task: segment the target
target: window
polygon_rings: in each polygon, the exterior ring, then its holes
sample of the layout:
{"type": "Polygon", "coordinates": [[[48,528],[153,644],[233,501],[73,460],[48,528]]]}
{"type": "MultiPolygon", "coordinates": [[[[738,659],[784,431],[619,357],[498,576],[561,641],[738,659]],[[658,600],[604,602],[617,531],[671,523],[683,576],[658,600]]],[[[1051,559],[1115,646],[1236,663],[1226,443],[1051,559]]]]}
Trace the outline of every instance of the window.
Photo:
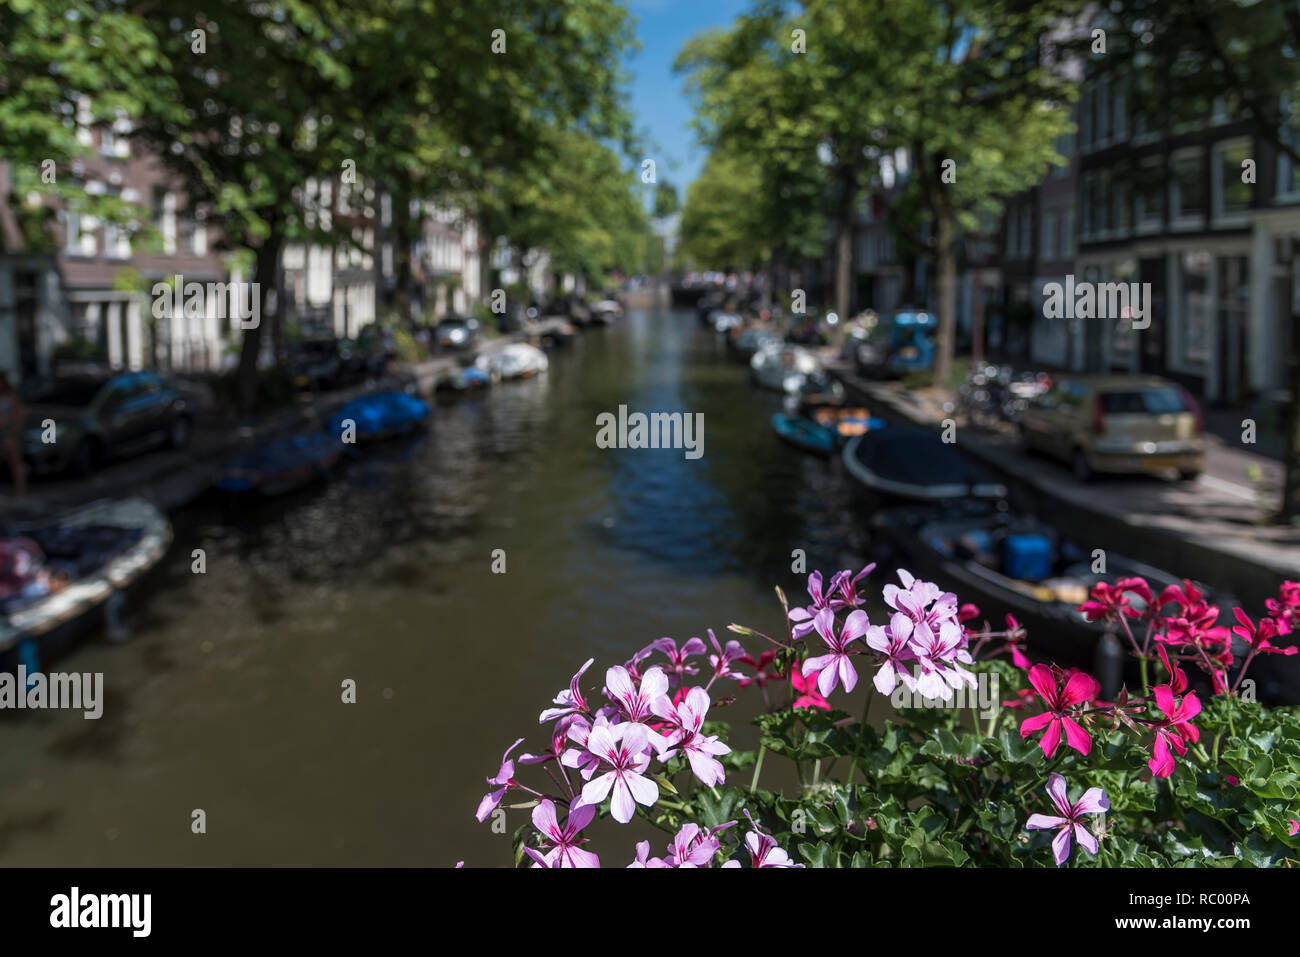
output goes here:
{"type": "Polygon", "coordinates": [[[107,222],[104,228],[104,237],[105,255],[110,258],[119,259],[129,259],[131,255],[130,235],[127,229],[107,222]]]}
{"type": "Polygon", "coordinates": [[[1110,230],[1112,224],[1110,196],[1111,192],[1111,173],[1107,169],[1096,174],[1090,199],[1092,208],[1091,217],[1093,230],[1097,233],[1104,233],[1110,230]]]}
{"type": "Polygon", "coordinates": [[[1214,215],[1218,217],[1244,214],[1248,210],[1252,193],[1252,185],[1242,181],[1244,162],[1252,158],[1249,141],[1235,141],[1216,145],[1214,152],[1215,176],[1214,215]]]}
{"type": "Polygon", "coordinates": [[[1170,210],[1172,219],[1185,219],[1202,217],[1205,211],[1204,188],[1204,165],[1202,152],[1195,150],[1174,155],[1171,164],[1170,187],[1170,210]]]}
{"type": "Polygon", "coordinates": [[[1179,286],[1182,321],[1174,324],[1176,328],[1182,328],[1181,357],[1189,365],[1200,365],[1207,361],[1209,354],[1209,336],[1211,325],[1211,313],[1213,305],[1210,288],[1210,278],[1212,258],[1208,251],[1186,252],[1179,257],[1179,286]]]}
{"type": "Polygon", "coordinates": [[[176,251],[177,228],[176,215],[176,197],[163,186],[155,186],[153,190],[152,208],[155,227],[162,236],[163,252],[168,255],[174,255],[176,251]]]}
{"type": "Polygon", "coordinates": [[[1076,210],[1074,204],[1070,204],[1065,210],[1061,226],[1061,236],[1060,241],[1062,259],[1073,257],[1076,248],[1075,239],[1075,228],[1076,210]]]}
{"type": "Polygon", "coordinates": [[[1124,140],[1128,134],[1127,107],[1127,82],[1118,80],[1113,85],[1113,95],[1111,117],[1112,136],[1117,140],[1124,140]]]}
{"type": "Polygon", "coordinates": [[[1134,178],[1133,191],[1134,218],[1139,229],[1157,227],[1161,224],[1163,216],[1163,201],[1165,189],[1162,163],[1159,157],[1152,157],[1140,166],[1134,178]]]}
{"type": "Polygon", "coordinates": [[[1032,253],[1032,208],[1025,205],[1020,212],[1020,220],[1019,235],[1020,243],[1019,252],[1022,257],[1029,257],[1032,253]]]}
{"type": "Polygon", "coordinates": [[[1098,145],[1104,145],[1110,141],[1112,134],[1111,112],[1110,108],[1111,82],[1109,78],[1103,78],[1099,83],[1094,100],[1094,108],[1095,112],[1094,125],[1095,134],[1098,145]]]}
{"type": "Polygon", "coordinates": [[[1089,149],[1093,143],[1092,109],[1093,91],[1090,84],[1085,84],[1079,103],[1079,139],[1083,149],[1089,149]]]}
{"type": "Polygon", "coordinates": [[[1129,203],[1130,189],[1129,183],[1121,177],[1116,177],[1112,189],[1113,225],[1116,232],[1120,234],[1127,234],[1130,228],[1130,207],[1129,203]]]}
{"type": "Polygon", "coordinates": [[[1056,209],[1044,210],[1041,229],[1040,255],[1045,260],[1056,260],[1058,253],[1058,243],[1059,213],[1056,209]]]}
{"type": "Polygon", "coordinates": [[[68,210],[65,215],[65,252],[77,256],[94,257],[98,251],[95,232],[99,225],[94,217],[79,213],[73,210],[68,210]]]}

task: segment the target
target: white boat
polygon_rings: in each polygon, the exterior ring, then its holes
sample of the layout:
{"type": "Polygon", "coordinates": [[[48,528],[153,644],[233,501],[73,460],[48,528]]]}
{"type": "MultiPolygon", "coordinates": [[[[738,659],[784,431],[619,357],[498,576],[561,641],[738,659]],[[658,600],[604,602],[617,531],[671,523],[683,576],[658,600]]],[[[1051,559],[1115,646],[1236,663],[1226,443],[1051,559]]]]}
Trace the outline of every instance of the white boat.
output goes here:
{"type": "Polygon", "coordinates": [[[0,540],[34,558],[38,564],[29,587],[7,597],[0,609],[0,668],[25,645],[21,656],[25,661],[48,658],[63,651],[84,632],[95,628],[101,617],[111,633],[122,629],[118,619],[123,593],[161,560],[172,540],[171,524],[163,513],[142,498],[97,501],[46,523],[27,523],[0,540]]]}
{"type": "Polygon", "coordinates": [[[591,310],[592,319],[597,322],[607,324],[623,316],[623,307],[618,301],[611,299],[606,299],[595,304],[591,310]]]}
{"type": "Polygon", "coordinates": [[[821,366],[816,357],[806,349],[780,342],[768,344],[754,353],[749,362],[754,380],[763,387],[790,394],[800,393],[809,377],[820,371],[821,366]]]}
{"type": "Polygon", "coordinates": [[[542,350],[525,343],[512,343],[499,350],[479,356],[475,365],[495,380],[503,380],[529,377],[546,371],[549,365],[548,358],[542,350]]]}

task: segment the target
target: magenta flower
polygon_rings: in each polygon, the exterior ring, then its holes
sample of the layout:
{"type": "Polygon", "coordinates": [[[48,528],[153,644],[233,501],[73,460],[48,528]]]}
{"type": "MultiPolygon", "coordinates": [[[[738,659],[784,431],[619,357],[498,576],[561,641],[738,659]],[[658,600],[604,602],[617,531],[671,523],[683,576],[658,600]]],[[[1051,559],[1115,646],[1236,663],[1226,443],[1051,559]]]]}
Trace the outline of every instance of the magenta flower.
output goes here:
{"type": "Polygon", "coordinates": [[[571,714],[586,712],[588,708],[579,688],[579,680],[585,672],[594,662],[594,658],[590,658],[572,678],[568,689],[563,690],[556,695],[553,702],[557,707],[544,710],[539,717],[539,724],[571,714]]]}
{"type": "Polygon", "coordinates": [[[870,626],[865,633],[865,643],[882,656],[883,660],[874,678],[874,685],[881,694],[891,695],[900,680],[909,691],[915,691],[915,682],[907,667],[908,662],[916,659],[910,644],[914,623],[905,613],[895,612],[887,626],[870,626]]]}
{"type": "Polygon", "coordinates": [[[674,755],[676,749],[683,751],[695,776],[706,786],[715,786],[724,782],[725,773],[722,765],[714,756],[730,753],[730,748],[715,736],[705,736],[701,730],[711,702],[703,688],[695,687],[689,690],[682,701],[675,704],[666,696],[661,697],[654,703],[655,713],[666,720],[674,729],[667,737],[671,749],[660,754],[662,760],[674,755]]]}
{"type": "Polygon", "coordinates": [[[1076,705],[1094,700],[1100,691],[1100,684],[1086,673],[1076,671],[1070,674],[1063,687],[1059,688],[1055,673],[1046,665],[1036,664],[1029,671],[1028,678],[1048,709],[1045,713],[1026,719],[1019,730],[1023,739],[1044,728],[1048,729],[1040,742],[1044,755],[1049,758],[1053,755],[1064,731],[1067,744],[1086,756],[1091,751],[1091,739],[1088,733],[1074,721],[1068,709],[1076,705]]]}
{"type": "Polygon", "coordinates": [[[500,766],[496,776],[487,778],[487,783],[494,786],[494,790],[490,791],[481,801],[476,812],[476,819],[480,822],[484,821],[500,803],[507,790],[518,786],[514,781],[514,761],[510,759],[509,754],[525,739],[519,738],[504,752],[500,766]]]}
{"type": "Polygon", "coordinates": [[[643,774],[650,762],[649,750],[650,746],[649,731],[643,724],[625,723],[613,727],[593,726],[587,741],[587,750],[611,769],[586,783],[582,792],[583,804],[598,805],[612,792],[611,812],[615,820],[625,824],[634,816],[636,803],[649,807],[659,799],[658,786],[643,774]]]}
{"type": "Polygon", "coordinates": [[[583,804],[572,807],[562,828],[558,823],[554,804],[550,799],[541,801],[533,811],[532,818],[534,825],[553,845],[544,855],[531,847],[526,847],[525,851],[535,862],[533,867],[552,868],[600,868],[600,863],[597,854],[579,849],[579,845],[587,841],[577,839],[578,833],[589,824],[595,814],[595,806],[583,804]]]}
{"type": "MultiPolygon", "coordinates": [[[[786,851],[778,847],[774,839],[761,828],[746,808],[744,812],[752,828],[746,835],[744,841],[750,854],[751,868],[804,868],[803,864],[793,863],[786,851]]],[[[723,866],[727,868],[741,867],[740,862],[732,860],[723,866]]]]}
{"type": "MultiPolygon", "coordinates": [[[[1181,756],[1186,753],[1189,743],[1195,743],[1199,737],[1199,730],[1189,723],[1201,710],[1201,703],[1194,692],[1184,695],[1180,701],[1176,700],[1174,688],[1166,683],[1153,688],[1157,708],[1167,717],[1156,727],[1152,758],[1147,763],[1154,777],[1170,777],[1175,767],[1172,751],[1181,756]]],[[[1185,686],[1186,681],[1184,677],[1181,683],[1185,686]]]]}
{"type": "Polygon", "coordinates": [[[1100,787],[1089,788],[1081,797],[1077,803],[1071,804],[1068,798],[1066,782],[1062,775],[1053,772],[1049,777],[1046,789],[1060,816],[1034,814],[1029,817],[1025,828],[1029,830],[1058,828],[1059,832],[1052,842],[1053,855],[1058,866],[1064,863],[1070,855],[1072,837],[1090,854],[1097,855],[1099,848],[1098,839],[1082,824],[1082,818],[1088,814],[1106,813],[1110,807],[1107,795],[1100,787]]]}
{"type": "Polygon", "coordinates": [[[829,650],[829,654],[805,659],[802,664],[802,672],[805,677],[817,672],[818,689],[823,696],[828,696],[840,681],[846,691],[851,693],[856,685],[858,677],[850,658],[847,645],[865,634],[870,623],[865,612],[857,609],[848,615],[840,632],[836,634],[834,612],[825,607],[814,617],[813,626],[829,650]]]}

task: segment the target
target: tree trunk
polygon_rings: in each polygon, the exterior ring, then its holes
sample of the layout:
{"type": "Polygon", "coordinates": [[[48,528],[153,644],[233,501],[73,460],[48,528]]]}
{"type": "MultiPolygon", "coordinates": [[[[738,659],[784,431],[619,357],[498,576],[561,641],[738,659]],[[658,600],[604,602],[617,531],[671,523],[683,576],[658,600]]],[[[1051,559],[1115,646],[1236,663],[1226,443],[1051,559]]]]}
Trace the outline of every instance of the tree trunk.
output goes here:
{"type": "Polygon", "coordinates": [[[937,308],[939,322],[934,373],[934,379],[937,384],[947,385],[951,377],[953,364],[956,319],[956,293],[955,222],[951,210],[941,206],[936,221],[937,308]]]}
{"type": "Polygon", "coordinates": [[[258,366],[262,345],[262,332],[265,325],[272,320],[272,310],[278,308],[278,298],[276,294],[276,282],[283,238],[276,224],[272,224],[272,232],[257,251],[255,265],[255,282],[259,284],[258,293],[259,297],[260,321],[250,328],[244,329],[236,383],[239,409],[242,414],[251,414],[256,407],[258,378],[258,366]]]}
{"type": "Polygon", "coordinates": [[[840,177],[841,181],[840,204],[837,216],[837,232],[835,246],[835,308],[842,321],[849,319],[851,306],[851,289],[853,266],[853,243],[854,223],[857,192],[856,169],[850,166],[841,167],[840,177]]]}
{"type": "Polygon", "coordinates": [[[413,223],[410,213],[410,201],[402,196],[394,196],[393,207],[394,263],[395,279],[395,308],[400,324],[407,328],[411,327],[413,318],[412,301],[413,272],[410,253],[412,244],[413,223]]]}

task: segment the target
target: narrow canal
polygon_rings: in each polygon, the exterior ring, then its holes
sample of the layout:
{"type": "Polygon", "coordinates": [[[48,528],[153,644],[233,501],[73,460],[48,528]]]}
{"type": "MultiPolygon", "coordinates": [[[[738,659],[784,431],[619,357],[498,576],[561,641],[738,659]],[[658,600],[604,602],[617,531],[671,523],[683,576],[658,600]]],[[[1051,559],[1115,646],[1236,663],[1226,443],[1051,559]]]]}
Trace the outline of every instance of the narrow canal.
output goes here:
{"type": "MultiPolygon", "coordinates": [[[[775,439],[767,421],[780,399],[760,393],[691,312],[643,309],[612,328],[592,330],[552,357],[549,374],[437,407],[432,432],[411,443],[366,453],[325,486],[254,508],[210,500],[175,517],[177,538],[165,568],[133,610],[134,635],[126,645],[87,644],[59,669],[105,673],[106,703],[100,721],[50,711],[0,723],[0,862],[11,865],[390,865],[507,864],[510,840],[473,821],[473,811],[505,747],[521,734],[540,751],[537,715],[587,656],[598,660],[589,680],[659,636],[685,638],[738,621],[773,630],[782,627],[772,585],[802,596],[802,578],[791,573],[791,550],[806,549],[809,568],[860,567],[868,557],[867,516],[838,466],[790,450],[775,439]],[[605,450],[596,445],[596,417],[623,404],[632,410],[704,413],[704,455],[688,461],[681,450],[605,450]],[[206,574],[192,574],[190,555],[198,547],[206,553],[206,574]],[[343,680],[356,680],[357,704],[341,703],[343,680]],[[191,833],[191,811],[206,813],[207,834],[191,833]],[[505,553],[505,574],[491,570],[496,548],[505,553]]],[[[609,862],[632,856],[631,839],[609,862]]],[[[743,724],[744,700],[732,708],[743,724]]]]}

